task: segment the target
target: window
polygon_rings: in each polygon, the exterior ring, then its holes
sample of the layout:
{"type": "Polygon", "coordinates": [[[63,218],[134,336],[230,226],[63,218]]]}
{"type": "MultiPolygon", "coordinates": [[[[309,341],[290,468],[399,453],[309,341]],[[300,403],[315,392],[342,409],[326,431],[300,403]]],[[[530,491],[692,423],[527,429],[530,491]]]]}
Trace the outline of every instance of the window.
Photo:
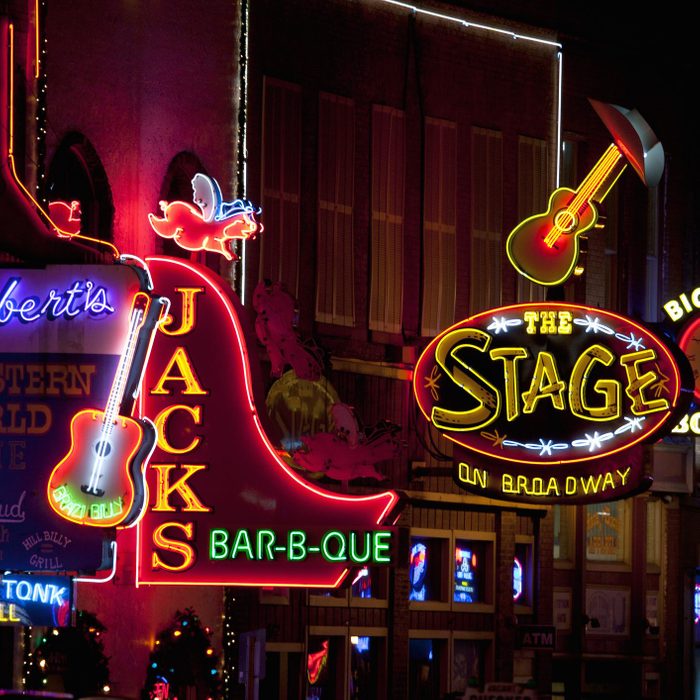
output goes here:
{"type": "Polygon", "coordinates": [[[616,501],[614,502],[594,504],[586,506],[586,557],[588,561],[629,563],[629,523],[631,512],[631,504],[625,501],[616,501]]]}
{"type": "Polygon", "coordinates": [[[661,565],[662,552],[663,522],[664,507],[662,501],[650,499],[646,501],[646,552],[647,568],[658,571],[661,565]]]}
{"type": "Polygon", "coordinates": [[[552,507],[554,548],[553,557],[556,563],[568,563],[573,564],[575,555],[574,548],[575,518],[575,506],[557,505],[552,507]]]}
{"type": "Polygon", "coordinates": [[[490,640],[454,637],[453,642],[452,687],[452,692],[464,693],[467,688],[479,689],[483,687],[488,675],[490,640]]]}
{"type": "Polygon", "coordinates": [[[493,601],[494,569],[494,550],[495,536],[485,533],[467,532],[457,532],[454,539],[453,578],[453,583],[451,599],[453,610],[481,612],[486,612],[492,609],[493,601]]]}
{"type": "MultiPolygon", "coordinates": [[[[113,223],[114,209],[111,190],[105,171],[97,153],[89,140],[80,133],[71,132],[63,138],[52,160],[48,174],[47,198],[50,202],[61,201],[69,204],[73,201],[80,202],[80,231],[84,235],[107,241],[113,241],[113,223]]],[[[191,189],[187,201],[191,201],[191,189]]]]}
{"type": "Polygon", "coordinates": [[[329,94],[321,94],[319,108],[318,225],[316,321],[349,326],[354,325],[354,266],[353,223],[354,185],[354,104],[352,100],[329,94]]]}
{"type": "Polygon", "coordinates": [[[409,600],[419,603],[436,602],[446,605],[446,583],[445,576],[449,568],[447,564],[446,552],[449,541],[447,537],[416,535],[410,537],[409,582],[409,600]]]}
{"type": "Polygon", "coordinates": [[[456,127],[455,123],[428,118],[425,125],[425,150],[423,240],[423,301],[421,333],[426,336],[434,336],[454,322],[456,283],[456,169],[456,127]]]}
{"type": "Polygon", "coordinates": [[[448,639],[437,635],[431,637],[409,638],[409,697],[413,700],[431,700],[442,697],[446,691],[447,679],[447,663],[448,639]]]}
{"type": "Polygon", "coordinates": [[[504,239],[502,210],[503,206],[503,177],[502,134],[496,131],[474,127],[472,131],[472,174],[471,178],[472,204],[471,284],[470,303],[472,314],[499,306],[501,302],[501,258],[504,239]]]}
{"type": "Polygon", "coordinates": [[[275,282],[280,280],[291,294],[296,297],[298,293],[300,215],[301,108],[301,91],[299,86],[266,77],[264,81],[262,165],[262,208],[264,213],[265,233],[260,239],[260,277],[275,282]]]}
{"type": "Polygon", "coordinates": [[[521,608],[531,608],[533,605],[533,570],[534,566],[533,561],[533,542],[531,541],[516,541],[514,562],[513,569],[513,598],[515,606],[521,608]]]}
{"type": "MultiPolygon", "coordinates": [[[[532,216],[546,211],[548,198],[552,188],[552,183],[549,171],[547,142],[541,139],[518,136],[518,182],[517,205],[518,221],[520,222],[532,216]]],[[[521,302],[544,300],[544,288],[540,285],[534,283],[518,273],[517,278],[517,299],[521,302]]]]}
{"type": "Polygon", "coordinates": [[[403,249],[405,166],[405,123],[404,113],[395,109],[374,105],[372,119],[371,194],[372,219],[371,224],[371,278],[369,327],[373,330],[400,333],[402,325],[403,282],[403,249]]]}

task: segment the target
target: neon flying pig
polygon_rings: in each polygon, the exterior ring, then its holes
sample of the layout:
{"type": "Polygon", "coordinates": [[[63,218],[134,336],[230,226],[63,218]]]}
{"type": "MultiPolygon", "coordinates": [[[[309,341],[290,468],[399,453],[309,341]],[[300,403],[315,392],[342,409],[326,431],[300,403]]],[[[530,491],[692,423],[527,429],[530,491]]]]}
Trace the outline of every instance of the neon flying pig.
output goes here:
{"type": "Polygon", "coordinates": [[[184,201],[159,202],[164,217],[160,218],[153,214],[148,215],[149,221],[155,232],[162,237],[174,239],[179,246],[187,250],[194,251],[204,250],[222,254],[228,260],[236,259],[229,242],[234,239],[246,240],[255,236],[263,231],[263,227],[256,217],[262,211],[247,200],[237,199],[232,202],[224,202],[217,181],[199,172],[192,180],[193,201],[197,208],[184,201]]]}

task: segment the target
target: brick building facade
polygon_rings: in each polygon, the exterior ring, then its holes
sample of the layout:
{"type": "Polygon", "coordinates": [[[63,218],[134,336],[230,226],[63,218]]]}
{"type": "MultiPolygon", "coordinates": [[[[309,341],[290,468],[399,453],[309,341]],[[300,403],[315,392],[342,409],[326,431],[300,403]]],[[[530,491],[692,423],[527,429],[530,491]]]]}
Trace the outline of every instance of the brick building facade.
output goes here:
{"type": "MultiPolygon", "coordinates": [[[[191,3],[137,4],[48,3],[46,10],[46,179],[62,199],[82,198],[85,223],[125,251],[143,255],[162,249],[145,222],[161,199],[189,198],[189,179],[199,170],[218,178],[227,195],[243,194],[263,206],[264,235],[246,248],[244,265],[229,269],[202,253],[193,256],[231,277],[248,308],[258,281],[281,282],[298,301],[299,333],[324,348],[328,377],[341,401],[352,406],[365,426],[386,419],[403,427],[397,457],[379,465],[387,480],[351,482],[349,492],[364,493],[388,486],[403,491],[407,504],[397,526],[396,560],[390,568],[370,570],[371,598],[362,594],[363,578],[336,591],[241,589],[231,592],[226,609],[222,588],[133,588],[133,539],[120,534],[120,556],[115,581],[102,586],[79,584],[77,606],[98,610],[105,623],[115,694],[137,696],[154,636],[180,607],[195,606],[223,646],[223,624],[239,634],[262,628],[266,632],[267,670],[259,695],[266,698],[437,698],[494,680],[528,682],[552,697],[692,697],[692,616],[688,607],[697,563],[692,496],[659,490],[614,505],[553,507],[499,502],[467,494],[453,483],[451,446],[428,428],[416,409],[409,381],[415,361],[430,338],[452,323],[491,306],[544,298],[545,292],[519,278],[503,253],[504,236],[523,218],[543,209],[556,182],[576,187],[610,141],[586,97],[638,107],[660,136],[668,152],[666,177],[651,194],[627,171],[606,203],[607,228],[590,236],[583,274],[552,294],[657,322],[662,301],[694,283],[693,206],[687,201],[691,155],[683,151],[683,129],[659,103],[674,105],[677,97],[658,66],[644,83],[639,55],[559,29],[556,18],[519,16],[507,2],[498,18],[446,3],[413,8],[382,0],[258,0],[244,3],[209,3],[206,13],[193,11],[191,3]],[[454,600],[455,550],[475,555],[481,578],[474,602],[454,600]],[[435,564],[425,600],[412,600],[410,553],[419,544],[435,564]],[[557,627],[555,650],[517,649],[516,634],[525,624],[557,627]],[[305,661],[327,643],[327,675],[310,684],[305,661]],[[523,567],[524,591],[514,600],[514,559],[523,567]]],[[[31,61],[32,9],[13,1],[9,10],[22,38],[18,61],[26,76],[26,115],[32,115],[41,92],[31,61]]],[[[28,118],[24,146],[27,182],[39,181],[35,125],[28,118]]],[[[683,443],[649,456],[651,467],[693,446],[683,443]]],[[[264,351],[257,347],[261,368],[270,369],[264,351]]],[[[326,479],[324,487],[341,491],[341,484],[326,479]]],[[[14,676],[21,670],[18,637],[14,676]]]]}

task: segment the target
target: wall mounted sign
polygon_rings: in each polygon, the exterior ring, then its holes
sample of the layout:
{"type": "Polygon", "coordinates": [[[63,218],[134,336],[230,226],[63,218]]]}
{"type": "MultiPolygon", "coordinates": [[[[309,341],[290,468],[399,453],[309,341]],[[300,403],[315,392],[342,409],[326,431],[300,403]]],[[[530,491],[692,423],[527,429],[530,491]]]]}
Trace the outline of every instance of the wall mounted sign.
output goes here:
{"type": "MultiPolygon", "coordinates": [[[[95,412],[108,404],[126,341],[129,336],[130,313],[134,300],[147,286],[143,270],[129,264],[50,266],[39,269],[0,269],[0,491],[0,570],[37,571],[92,570],[109,565],[102,555],[111,551],[102,532],[79,526],[80,518],[66,516],[75,511],[61,495],[72,489],[76,501],[89,497],[81,490],[83,474],[77,473],[78,482],[71,486],[76,470],[69,470],[46,491],[52,471],[71,450],[71,419],[87,410],[95,412]]],[[[131,396],[138,386],[139,372],[125,374],[125,395],[131,396]]],[[[146,339],[133,349],[132,366],[136,368],[145,360],[146,339]]],[[[88,451],[96,446],[74,432],[73,445],[88,451]]],[[[97,473],[96,492],[108,473],[106,468],[97,473]]],[[[86,455],[89,465],[102,460],[94,451],[86,455]]],[[[97,503],[100,496],[89,496],[97,503]]],[[[105,468],[113,462],[104,460],[105,468]]]]}
{"type": "Polygon", "coordinates": [[[566,281],[574,271],[579,259],[579,238],[593,229],[603,227],[598,222],[597,204],[602,202],[625,168],[629,163],[647,186],[655,186],[660,181],[664,165],[664,154],[662,146],[642,116],[635,110],[628,110],[618,106],[589,100],[613,137],[613,141],[575,191],[566,187],[557,188],[551,195],[546,212],[531,217],[522,222],[509,234],[506,244],[507,255],[511,263],[520,274],[537,283],[544,285],[558,285],[566,281]]]}
{"type": "Polygon", "coordinates": [[[9,574],[0,575],[0,624],[27,625],[54,627],[70,626],[73,596],[73,588],[71,579],[64,576],[29,575],[9,574]]]}
{"type": "Polygon", "coordinates": [[[431,342],[418,360],[414,375],[414,390],[419,407],[426,419],[456,444],[454,480],[467,490],[514,500],[534,500],[539,502],[613,500],[649,486],[642,468],[641,444],[666,427],[679,401],[681,388],[679,368],[670,350],[648,329],[627,318],[603,310],[569,304],[543,303],[508,306],[484,312],[449,328],[431,342]]]}
{"type": "Polygon", "coordinates": [[[139,584],[200,584],[298,586],[337,587],[353,566],[390,562],[393,520],[399,496],[391,490],[357,498],[323,490],[301,478],[280,458],[263,431],[255,406],[244,331],[241,326],[239,302],[230,289],[207,269],[176,259],[157,257],[148,260],[156,290],[172,299],[172,315],[157,332],[144,380],[143,413],[152,417],[159,431],[158,443],[147,472],[150,497],[148,510],[139,525],[137,575],[139,584]]]}
{"type": "Polygon", "coordinates": [[[221,254],[229,261],[236,257],[230,246],[232,240],[253,238],[264,229],[256,217],[261,212],[248,201],[239,199],[229,202],[223,202],[220,186],[214,179],[198,172],[192,180],[194,205],[181,201],[167,202],[161,200],[160,205],[163,216],[159,217],[153,214],[148,215],[150,225],[159,236],[173,239],[181,247],[189,251],[203,250],[221,254]]]}
{"type": "Polygon", "coordinates": [[[667,315],[669,322],[676,332],[678,346],[685,355],[690,363],[693,375],[693,397],[688,412],[682,416],[677,426],[673,429],[671,433],[682,435],[700,435],[700,286],[690,292],[680,294],[678,298],[667,301],[663,308],[667,315]]]}

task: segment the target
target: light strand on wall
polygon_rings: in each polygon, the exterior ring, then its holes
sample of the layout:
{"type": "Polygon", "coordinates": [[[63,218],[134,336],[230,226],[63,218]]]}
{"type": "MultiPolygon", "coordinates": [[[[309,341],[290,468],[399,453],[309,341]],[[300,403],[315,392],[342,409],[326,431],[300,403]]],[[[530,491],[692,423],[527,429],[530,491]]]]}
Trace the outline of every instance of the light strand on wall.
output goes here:
{"type": "MultiPolygon", "coordinates": [[[[242,0],[240,4],[241,20],[239,55],[239,80],[237,162],[237,199],[247,199],[247,111],[248,89],[248,48],[249,26],[249,7],[248,0],[242,0]]],[[[247,263],[247,246],[244,240],[239,243],[240,250],[239,275],[240,279],[238,292],[242,304],[245,304],[246,269],[247,263]]],[[[236,280],[234,271],[234,285],[236,280]]]]}

